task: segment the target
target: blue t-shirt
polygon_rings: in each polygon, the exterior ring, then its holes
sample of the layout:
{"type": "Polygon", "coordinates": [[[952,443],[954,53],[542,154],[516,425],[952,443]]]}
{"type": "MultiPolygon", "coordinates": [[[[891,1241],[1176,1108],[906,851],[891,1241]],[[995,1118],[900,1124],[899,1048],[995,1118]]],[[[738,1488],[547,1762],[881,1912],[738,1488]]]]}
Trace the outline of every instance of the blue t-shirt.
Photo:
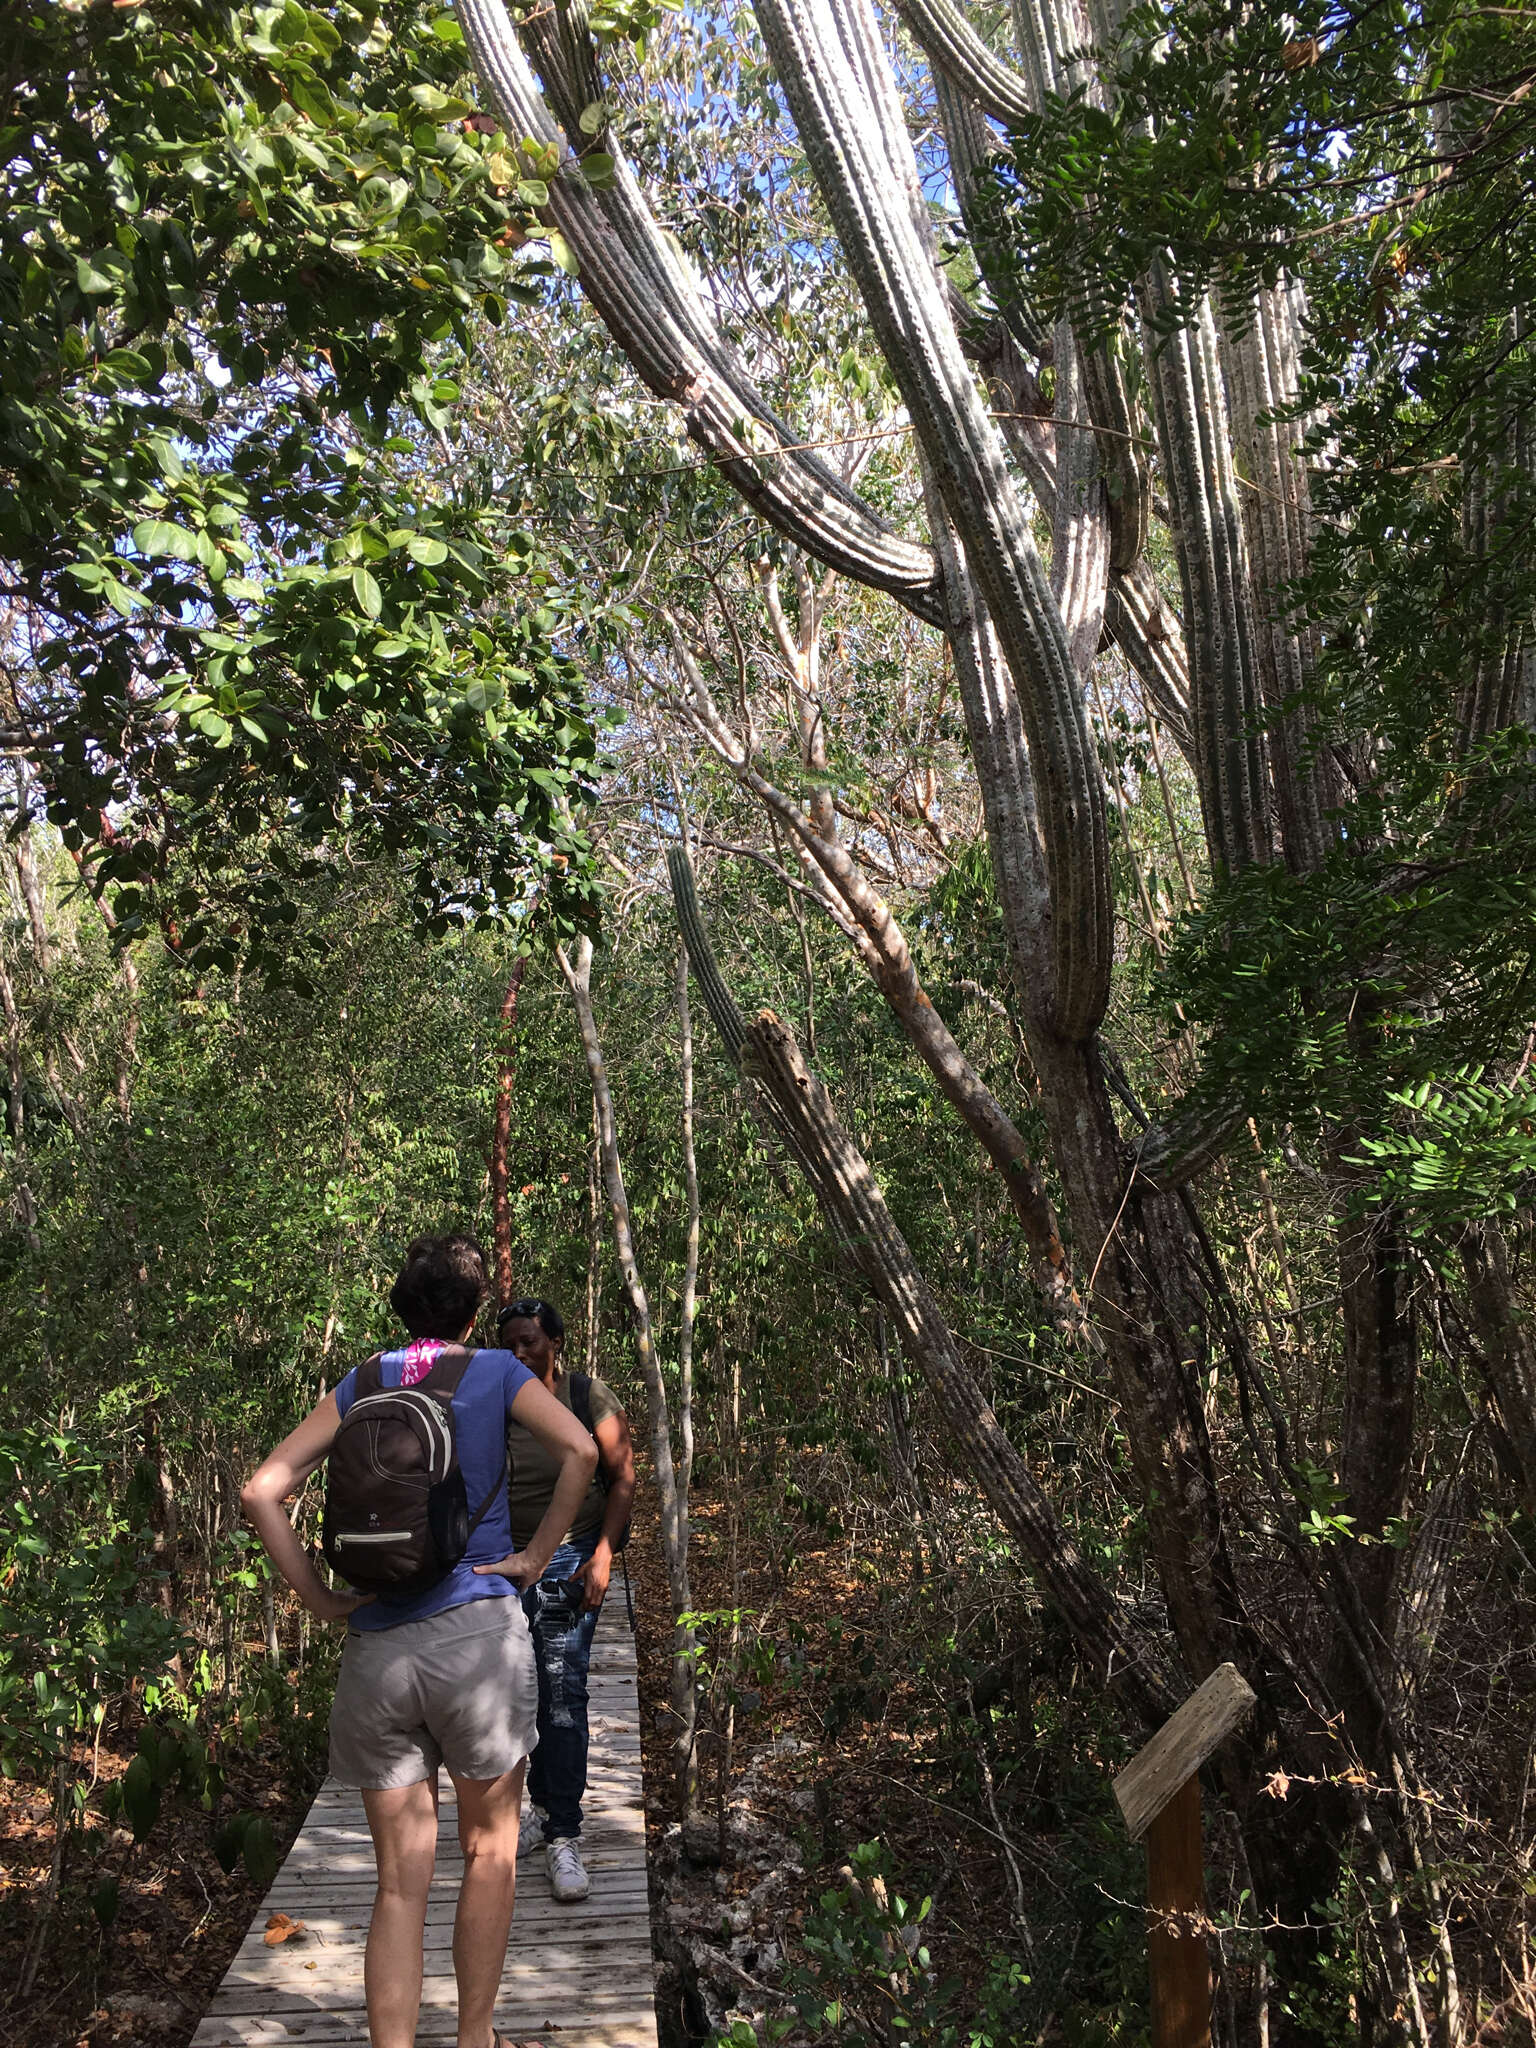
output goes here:
{"type": "MultiPolygon", "coordinates": [[[[517,1590],[500,1574],[475,1575],[473,1565],[495,1562],[513,1553],[504,1465],[506,1421],[517,1393],[536,1376],[510,1350],[486,1349],[475,1352],[452,1399],[457,1449],[471,1515],[494,1485],[495,1497],[471,1535],[465,1556],[443,1580],[422,1592],[397,1597],[379,1596],[356,1610],[349,1619],[349,1628],[366,1631],[379,1630],[430,1616],[470,1601],[511,1596],[517,1590]]],[[[399,1387],[406,1354],[403,1349],[383,1355],[379,1382],[383,1388],[399,1387]]],[[[335,1389],[339,1414],[344,1418],[356,1396],[356,1367],[345,1376],[335,1389]]]]}

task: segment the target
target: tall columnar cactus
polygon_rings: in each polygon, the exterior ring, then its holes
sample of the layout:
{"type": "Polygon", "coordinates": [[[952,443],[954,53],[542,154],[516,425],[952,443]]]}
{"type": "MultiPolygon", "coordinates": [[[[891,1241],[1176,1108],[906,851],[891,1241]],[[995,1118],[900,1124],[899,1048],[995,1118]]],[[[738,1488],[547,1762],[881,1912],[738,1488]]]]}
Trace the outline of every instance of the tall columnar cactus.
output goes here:
{"type": "Polygon", "coordinates": [[[1214,859],[1229,870],[1269,856],[1268,786],[1247,557],[1224,386],[1217,357],[1214,321],[1208,303],[1199,306],[1192,324],[1171,324],[1177,289],[1160,259],[1143,282],[1144,353],[1149,364],[1183,601],[1197,767],[1207,842],[1214,859]]]}
{"type": "MultiPolygon", "coordinates": [[[[1303,307],[1283,280],[1238,303],[1185,294],[1170,253],[1145,261],[1128,298],[1080,260],[1053,328],[1001,255],[987,166],[1001,127],[1024,133],[1046,104],[1077,93],[1106,108],[1114,87],[1091,52],[1119,34],[1122,0],[1016,0],[1013,60],[1001,58],[952,0],[895,0],[930,65],[952,181],[986,292],[972,304],[939,265],[902,102],[871,0],[754,0],[756,15],[819,194],[910,422],[924,480],[927,541],[895,533],[772,412],[650,211],[612,136],[600,137],[617,170],[601,192],[581,174],[582,113],[602,99],[602,80],[580,0],[531,11],[518,38],[499,0],[457,0],[471,49],[510,133],[566,148],[548,210],[578,258],[582,285],[651,390],[677,399],[693,435],[747,500],[812,559],[899,602],[943,631],[952,651],[1023,1016],[1082,1286],[1119,1398],[1150,1546],[1184,1664],[1197,1679],[1230,1654],[1252,1671],[1273,1728],[1304,1721],[1305,1678],[1276,1664],[1233,1561],[1206,1413],[1206,1375],[1223,1355],[1278,1498],[1304,1484],[1187,1185],[1243,1128],[1232,1106],[1209,1102],[1125,1141],[1116,1104],[1130,1099],[1099,1036],[1112,988],[1114,928],[1106,802],[1082,687],[1103,638],[1118,644],[1195,773],[1211,872],[1233,877],[1279,856],[1304,876],[1338,853],[1336,759],[1318,746],[1310,694],[1322,651],[1288,601],[1312,556],[1313,517],[1294,419],[1303,307]],[[1147,555],[1154,446],[1181,601],[1169,604],[1147,555]],[[1037,548],[1037,509],[1051,535],[1048,563],[1037,548]]],[[[988,1423],[952,1371],[951,1346],[872,1186],[777,1020],[737,1015],[687,906],[679,904],[716,1022],[841,1235],[872,1262],[865,1274],[942,1399],[957,1402],[979,1477],[1043,1573],[1052,1547],[999,1478],[988,1423]]],[[[1340,1472],[1373,1536],[1401,1511],[1413,1433],[1415,1370],[1399,1219],[1365,1202],[1338,1222],[1347,1357],[1340,1472]]],[[[1302,1573],[1335,1633],[1328,1680],[1360,1752],[1396,1761],[1389,1651],[1397,1552],[1382,1542],[1362,1567],[1339,1547],[1302,1573]]],[[[1536,690],[1527,622],[1514,613],[1493,625],[1460,709],[1468,748],[1523,709],[1536,690]]],[[[1468,558],[1496,561],[1512,465],[1529,458],[1529,431],[1476,432],[1465,502],[1468,558]]],[[[1230,1767],[1257,1889],[1282,1919],[1311,1903],[1254,1790],[1253,1751],[1230,1767]]],[[[1503,1247],[1485,1233],[1464,1248],[1477,1299],[1500,1328],[1503,1247]]],[[[823,822],[789,822],[832,885],[840,854],[823,822]]],[[[1104,1647],[1103,1611],[1063,1589],[1063,1606],[1095,1656],[1104,1647]]],[[[1530,1390],[1530,1359],[1498,1353],[1510,1400],[1530,1390]]],[[[1396,1992],[1415,2004],[1414,1972],[1399,1938],[1396,1992]]],[[[1390,1871],[1381,1832],[1370,1835],[1373,1868],[1390,1871]]]]}
{"type": "MultiPolygon", "coordinates": [[[[1088,390],[1077,400],[1084,373],[1078,363],[1058,359],[1058,339],[1030,302],[1015,267],[999,257],[998,194],[988,166],[1000,145],[979,104],[943,69],[935,68],[934,83],[937,110],[957,195],[981,273],[999,310],[990,322],[967,306],[960,337],[980,365],[999,410],[1002,435],[1042,510],[1055,526],[1057,501],[1056,431],[1043,427],[1044,406],[1035,372],[1021,351],[1040,363],[1049,363],[1070,381],[1078,436],[1085,418],[1098,451],[1096,515],[1107,524],[1111,540],[1104,602],[1105,622],[1156,709],[1182,745],[1189,743],[1187,670],[1178,618],[1165,607],[1142,549],[1151,491],[1147,427],[1126,398],[1115,410],[1104,406],[1088,390]],[[1121,510],[1134,500],[1140,530],[1132,542],[1121,510]]],[[[1055,411],[1062,415],[1065,394],[1058,388],[1055,411]]]]}
{"type": "Polygon", "coordinates": [[[1305,425],[1293,417],[1300,386],[1300,307],[1298,289],[1284,282],[1263,289],[1239,321],[1229,322],[1220,340],[1234,436],[1246,483],[1240,499],[1254,594],[1254,648],[1269,716],[1267,724],[1281,844],[1286,861],[1299,873],[1315,869],[1337,837],[1327,815],[1338,808],[1340,792],[1328,758],[1317,746],[1305,697],[1315,680],[1319,636],[1315,628],[1296,625],[1289,593],[1309,565],[1313,531],[1311,492],[1299,445],[1305,425]]]}
{"type": "MultiPolygon", "coordinates": [[[[1043,108],[1049,96],[1067,97],[1079,91],[1100,102],[1104,96],[1087,54],[1093,35],[1088,20],[1071,0],[1018,0],[1014,13],[1025,71],[1017,75],[997,59],[951,0],[899,0],[901,14],[941,78],[940,114],[955,166],[962,205],[969,205],[978,253],[986,264],[989,237],[976,219],[977,165],[981,153],[978,120],[984,113],[1010,126],[1043,108]]],[[[1080,358],[1078,373],[1086,416],[1097,434],[1115,569],[1133,570],[1145,547],[1150,517],[1150,469],[1144,432],[1127,375],[1127,338],[1123,320],[1107,303],[1095,277],[1081,273],[1075,280],[1073,328],[1080,358]]]]}
{"type": "MultiPolygon", "coordinates": [[[[1536,724],[1536,628],[1519,593],[1526,566],[1524,547],[1536,474],[1536,427],[1527,408],[1509,398],[1490,394],[1472,408],[1463,460],[1462,537],[1467,556],[1486,580],[1485,618],[1480,647],[1457,706],[1461,748],[1468,753],[1514,723],[1536,724]]],[[[1510,353],[1531,350],[1532,315],[1528,307],[1514,308],[1504,325],[1504,348],[1510,353]]]]}
{"type": "Polygon", "coordinates": [[[933,618],[939,607],[931,551],[896,534],[774,413],[738,355],[722,337],[693,276],[652,216],[629,166],[617,151],[612,184],[600,191],[584,174],[567,138],[588,144],[579,127],[579,113],[594,95],[572,73],[577,38],[547,38],[542,48],[547,104],[501,0],[463,0],[459,16],[478,71],[506,128],[515,139],[556,147],[563,159],[551,186],[547,217],[563,234],[579,262],[583,287],[650,390],[681,405],[690,432],[750,504],[815,558],[933,618]]]}
{"type": "Polygon", "coordinates": [[[888,60],[867,4],[765,0],[757,14],[811,164],[875,332],[915,424],[922,453],[963,544],[1015,682],[1030,750],[1045,859],[1054,902],[1049,988],[1056,1029],[1065,1037],[1087,1037],[1097,1027],[1107,999],[1112,937],[1105,802],[1063,619],[1033,540],[1028,513],[958,340],[930,247],[920,238],[905,198],[914,167],[888,60]]]}
{"type": "MultiPolygon", "coordinates": [[[[806,151],[876,334],[914,422],[941,561],[886,532],[845,492],[812,494],[813,476],[791,458],[736,475],[749,497],[813,556],[920,609],[937,603],[955,655],[991,842],[1059,1171],[1121,1397],[1136,1421],[1133,1442],[1166,1591],[1188,1665],[1201,1675],[1230,1650],[1244,1624],[1227,1557],[1189,1334],[1203,1313],[1197,1259],[1176,1200],[1147,1182],[1126,1195],[1132,1160],[1122,1145],[1095,1036],[1109,992],[1113,928],[1104,791],[1085,717],[1080,678],[1105,577],[1077,419],[1065,411],[1049,463],[1054,523],[1062,545],[1054,579],[1036,550],[1030,513],[963,349],[920,206],[915,163],[890,65],[866,0],[763,0],[758,12],[806,151]],[[921,571],[902,580],[915,551],[921,571]]],[[[621,163],[613,193],[593,196],[572,167],[555,180],[551,208],[582,262],[583,283],[654,389],[680,360],[705,366],[710,374],[688,389],[690,430],[713,433],[699,394],[717,390],[742,407],[745,388],[621,163]]],[[[470,46],[514,134],[549,135],[551,123],[500,0],[460,0],[470,46]]],[[[569,7],[527,28],[550,103],[572,133],[596,79],[569,7]]],[[[1124,564],[1108,573],[1121,609],[1150,648],[1160,605],[1152,582],[1124,564]]],[[[1188,723],[1200,751],[1200,684],[1190,683],[1188,723]]]]}

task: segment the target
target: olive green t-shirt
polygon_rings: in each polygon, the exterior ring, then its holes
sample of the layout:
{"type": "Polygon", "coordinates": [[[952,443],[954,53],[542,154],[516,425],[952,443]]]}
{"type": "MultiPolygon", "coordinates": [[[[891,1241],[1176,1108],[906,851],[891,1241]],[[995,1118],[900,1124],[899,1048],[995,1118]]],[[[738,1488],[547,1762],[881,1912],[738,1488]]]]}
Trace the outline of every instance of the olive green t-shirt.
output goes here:
{"type": "MultiPolygon", "coordinates": [[[[513,1470],[508,1493],[513,1545],[520,1549],[531,1539],[547,1508],[560,1472],[560,1462],[523,1425],[510,1416],[507,1423],[507,1441],[513,1470]]],[[[607,1498],[596,1474],[564,1540],[577,1540],[601,1530],[607,1498]]],[[[602,1379],[591,1377],[590,1404],[594,1427],[609,1417],[622,1414],[622,1403],[602,1379]]],[[[551,1391],[569,1409],[571,1405],[570,1376],[561,1372],[551,1391]]]]}

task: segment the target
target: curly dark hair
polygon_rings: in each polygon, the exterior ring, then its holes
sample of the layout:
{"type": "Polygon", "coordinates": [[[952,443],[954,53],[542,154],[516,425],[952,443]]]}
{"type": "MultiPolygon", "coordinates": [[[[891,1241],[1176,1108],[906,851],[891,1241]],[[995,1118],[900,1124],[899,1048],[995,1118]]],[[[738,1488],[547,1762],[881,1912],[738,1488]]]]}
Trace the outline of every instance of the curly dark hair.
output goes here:
{"type": "Polygon", "coordinates": [[[390,1290],[390,1304],[413,1337],[457,1338],[489,1293],[486,1254],[476,1239],[460,1234],[419,1237],[408,1246],[404,1263],[390,1290]]]}

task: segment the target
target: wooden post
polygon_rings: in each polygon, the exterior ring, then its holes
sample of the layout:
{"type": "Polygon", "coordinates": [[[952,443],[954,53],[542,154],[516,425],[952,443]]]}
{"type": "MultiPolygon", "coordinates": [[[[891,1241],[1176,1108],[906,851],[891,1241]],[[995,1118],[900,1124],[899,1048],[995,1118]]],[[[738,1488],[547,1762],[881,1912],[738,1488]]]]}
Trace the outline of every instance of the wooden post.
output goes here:
{"type": "Polygon", "coordinates": [[[1202,1928],[1205,1905],[1199,1779],[1191,1776],[1147,1828],[1148,1944],[1153,2048],[1206,2048],[1210,2040],[1211,1983],[1209,1957],[1202,1928]]]}
{"type": "Polygon", "coordinates": [[[1232,1664],[1226,1662],[1212,1674],[1114,1780],[1114,1790],[1132,1840],[1145,1836],[1148,1862],[1148,1942],[1153,2048],[1209,2048],[1212,1986],[1205,1932],[1205,1894],[1198,1771],[1253,1706],[1254,1694],[1232,1664]]]}

